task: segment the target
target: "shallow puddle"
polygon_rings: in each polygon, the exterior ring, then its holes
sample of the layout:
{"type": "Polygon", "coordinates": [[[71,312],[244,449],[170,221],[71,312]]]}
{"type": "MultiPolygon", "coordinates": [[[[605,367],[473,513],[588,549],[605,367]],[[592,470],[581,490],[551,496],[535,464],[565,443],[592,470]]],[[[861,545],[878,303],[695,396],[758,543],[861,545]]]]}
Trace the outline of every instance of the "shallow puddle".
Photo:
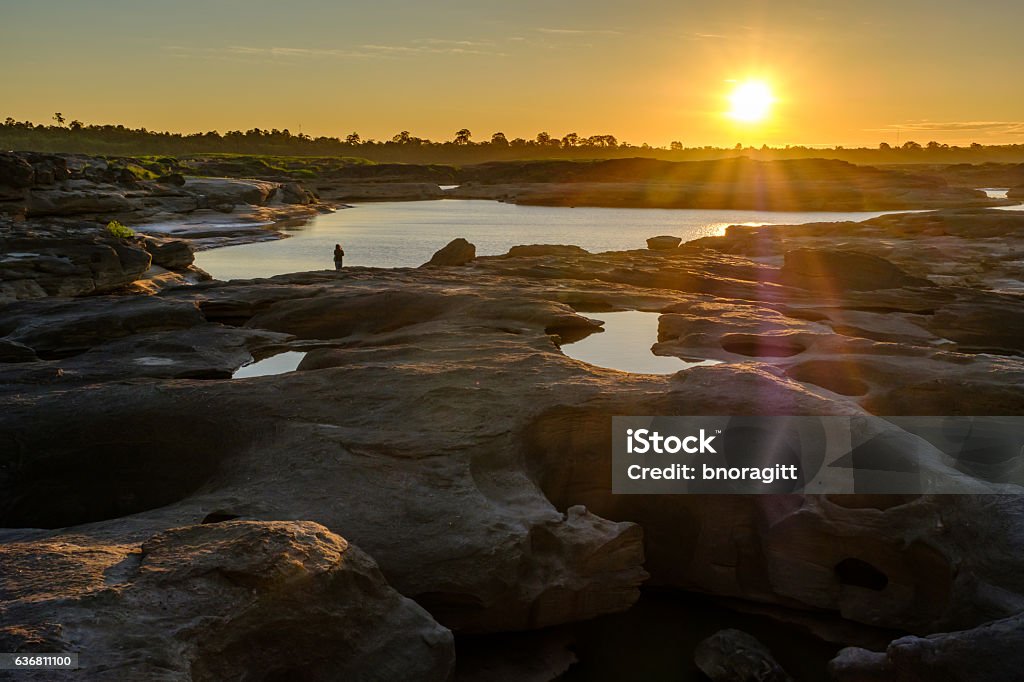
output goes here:
{"type": "Polygon", "coordinates": [[[232,378],[236,379],[275,375],[295,371],[306,354],[305,352],[286,351],[243,366],[233,373],[232,378]]]}
{"type": "Polygon", "coordinates": [[[675,357],[656,356],[651,351],[651,346],[658,341],[658,313],[637,311],[625,311],[605,313],[583,313],[587,318],[604,321],[604,331],[591,334],[580,341],[564,344],[561,349],[565,355],[593,365],[632,373],[651,374],[672,374],[680,370],[692,367],[719,364],[717,360],[685,361],[675,357]]]}

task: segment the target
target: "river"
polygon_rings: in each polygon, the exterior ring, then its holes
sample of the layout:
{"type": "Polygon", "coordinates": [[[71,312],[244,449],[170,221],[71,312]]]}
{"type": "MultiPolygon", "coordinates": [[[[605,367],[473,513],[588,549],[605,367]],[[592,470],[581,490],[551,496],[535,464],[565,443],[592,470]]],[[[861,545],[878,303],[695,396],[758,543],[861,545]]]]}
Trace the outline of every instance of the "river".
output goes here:
{"type": "Polygon", "coordinates": [[[476,245],[478,255],[498,255],[519,244],[573,244],[594,252],[645,248],[645,238],[665,234],[678,236],[686,240],[722,234],[728,225],[795,224],[814,222],[859,221],[886,214],[882,212],[779,212],[724,210],[621,208],[582,208],[527,206],[480,200],[439,200],[431,201],[365,203],[313,218],[303,226],[282,229],[288,239],[225,247],[196,253],[196,265],[221,280],[274,276],[278,274],[333,268],[332,254],[334,243],[341,243],[346,251],[345,266],[414,267],[426,262],[434,252],[456,237],[464,237],[476,245]]]}

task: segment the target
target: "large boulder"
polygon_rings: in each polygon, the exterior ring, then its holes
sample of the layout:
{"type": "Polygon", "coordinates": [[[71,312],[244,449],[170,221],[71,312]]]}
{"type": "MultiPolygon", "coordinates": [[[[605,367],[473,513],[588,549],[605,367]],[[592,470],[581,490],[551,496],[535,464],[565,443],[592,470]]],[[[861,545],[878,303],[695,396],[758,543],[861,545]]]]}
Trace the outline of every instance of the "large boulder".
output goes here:
{"type": "Polygon", "coordinates": [[[697,667],[713,682],[792,682],[792,679],[776,661],[768,648],[753,636],[737,629],[724,629],[705,639],[697,646],[694,656],[697,667]]]}
{"type": "Polygon", "coordinates": [[[646,239],[647,249],[656,250],[668,250],[677,248],[683,240],[679,237],[664,235],[662,235],[646,239]]]}
{"type": "Polygon", "coordinates": [[[79,671],[38,673],[36,679],[159,680],[197,682],[231,679],[376,680],[448,681],[455,661],[452,633],[435,622],[420,606],[390,588],[372,558],[319,524],[301,521],[289,522],[228,521],[170,529],[137,543],[59,542],[45,536],[0,546],[0,564],[3,568],[4,627],[0,628],[0,648],[14,653],[82,651],[79,671]],[[43,560],[49,568],[50,594],[41,597],[27,578],[35,573],[27,568],[43,560]]]}
{"type": "Polygon", "coordinates": [[[434,253],[430,260],[421,267],[430,266],[460,266],[465,264],[472,260],[476,257],[476,249],[474,245],[463,238],[456,238],[447,244],[446,246],[434,253]]]}

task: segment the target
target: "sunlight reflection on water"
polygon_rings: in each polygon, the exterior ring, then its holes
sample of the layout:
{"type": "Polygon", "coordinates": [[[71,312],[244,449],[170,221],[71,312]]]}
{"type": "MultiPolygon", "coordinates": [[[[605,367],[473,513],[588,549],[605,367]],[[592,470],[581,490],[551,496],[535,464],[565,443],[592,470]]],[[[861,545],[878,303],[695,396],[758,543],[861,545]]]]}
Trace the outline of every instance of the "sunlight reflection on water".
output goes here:
{"type": "Polygon", "coordinates": [[[236,379],[275,375],[295,371],[307,353],[292,351],[286,351],[243,366],[233,373],[232,378],[236,379]]]}
{"type": "Polygon", "coordinates": [[[656,356],[651,351],[651,346],[657,341],[659,313],[638,311],[625,311],[604,313],[583,313],[585,317],[604,321],[604,331],[592,334],[579,341],[563,345],[562,350],[565,355],[592,365],[633,373],[652,374],[672,374],[680,370],[692,367],[719,364],[717,360],[687,361],[674,357],[656,356]]]}
{"type": "Polygon", "coordinates": [[[500,255],[516,244],[574,244],[593,252],[646,248],[646,238],[667,233],[687,240],[722,234],[729,224],[792,224],[829,221],[864,220],[886,212],[774,212],[725,210],[580,208],[524,206],[481,200],[447,200],[367,203],[316,217],[304,226],[284,229],[288,239],[207,250],[196,253],[196,265],[220,279],[267,277],[283,273],[333,269],[332,252],[335,243],[341,242],[346,252],[345,266],[416,267],[429,260],[434,252],[456,237],[464,237],[476,245],[478,255],[500,255]]]}

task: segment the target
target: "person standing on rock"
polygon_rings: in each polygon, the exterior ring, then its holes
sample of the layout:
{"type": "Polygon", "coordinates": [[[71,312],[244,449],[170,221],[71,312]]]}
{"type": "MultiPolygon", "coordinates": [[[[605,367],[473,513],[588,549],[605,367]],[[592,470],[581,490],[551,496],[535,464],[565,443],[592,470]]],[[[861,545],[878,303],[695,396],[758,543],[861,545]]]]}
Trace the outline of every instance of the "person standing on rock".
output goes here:
{"type": "Polygon", "coordinates": [[[334,257],[335,270],[341,270],[343,265],[344,251],[340,244],[336,244],[334,250],[333,259],[334,257]]]}

